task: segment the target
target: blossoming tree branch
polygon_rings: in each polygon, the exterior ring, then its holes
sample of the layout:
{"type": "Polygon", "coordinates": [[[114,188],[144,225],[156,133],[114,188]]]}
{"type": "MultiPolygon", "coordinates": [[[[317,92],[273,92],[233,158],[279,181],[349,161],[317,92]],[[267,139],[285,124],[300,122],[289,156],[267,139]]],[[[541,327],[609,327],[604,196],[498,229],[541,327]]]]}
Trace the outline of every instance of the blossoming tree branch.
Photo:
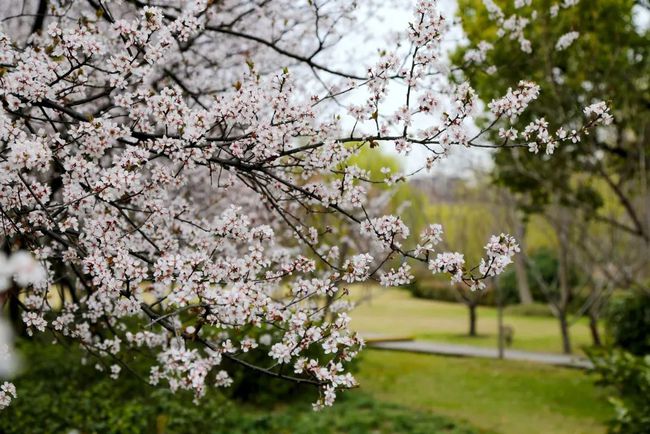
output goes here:
{"type": "MultiPolygon", "coordinates": [[[[420,263],[476,290],[484,289],[484,280],[502,272],[518,249],[515,239],[502,233],[487,240],[485,258],[478,264],[466,264],[461,253],[438,251],[444,229],[434,222],[421,234],[412,234],[398,215],[384,215],[367,195],[375,183],[399,183],[415,173],[388,173],[380,180],[350,161],[358,154],[392,146],[398,153],[424,152],[421,172],[445,163],[444,158],[453,148],[522,146],[548,155],[568,140],[575,143],[595,125],[612,121],[606,106],[600,102],[585,108],[584,125],[553,129],[541,118],[519,132],[509,125],[539,94],[538,86],[523,79],[502,97],[487,104],[493,120],[486,129],[476,130],[474,118],[483,114],[473,90],[467,84],[453,85],[444,55],[443,42],[450,26],[434,0],[418,0],[409,27],[376,56],[349,60],[349,70],[336,66],[335,53],[343,36],[363,20],[356,3],[347,1],[231,0],[163,1],[42,0],[33,4],[36,13],[28,13],[18,5],[16,14],[4,17],[0,43],[0,216],[2,246],[9,255],[0,259],[1,302],[18,306],[27,331],[77,343],[113,378],[129,367],[125,355],[151,353],[149,382],[193,391],[198,399],[210,388],[231,385],[229,367],[238,365],[261,374],[315,386],[320,392],[316,408],[333,404],[337,390],[357,385],[347,367],[364,343],[349,327],[347,285],[373,279],[388,287],[410,283],[412,265],[420,263]],[[369,241],[341,250],[340,224],[369,241]],[[503,142],[486,143],[484,134],[497,127],[503,142]],[[402,101],[397,109],[387,99],[402,101]]],[[[519,39],[523,50],[535,50],[525,40],[525,17],[507,17],[492,0],[484,2],[504,31],[498,36],[519,39]]],[[[466,60],[477,63],[496,41],[481,43],[466,60]]],[[[0,392],[0,407],[8,405],[17,390],[6,382],[0,392]]],[[[557,14],[571,3],[566,1],[555,10],[538,12],[557,14]]],[[[577,33],[557,42],[564,49],[577,33]]]]}

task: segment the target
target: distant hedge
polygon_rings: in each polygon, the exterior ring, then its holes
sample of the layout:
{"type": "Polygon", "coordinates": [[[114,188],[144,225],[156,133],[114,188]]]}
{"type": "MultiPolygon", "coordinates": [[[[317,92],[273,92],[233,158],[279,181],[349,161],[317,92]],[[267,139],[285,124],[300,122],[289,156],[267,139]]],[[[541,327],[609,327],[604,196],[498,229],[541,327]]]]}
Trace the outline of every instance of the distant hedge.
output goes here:
{"type": "MultiPolygon", "coordinates": [[[[448,279],[443,280],[438,278],[426,276],[418,276],[413,284],[406,287],[415,297],[450,302],[459,302],[458,289],[450,284],[448,279]]],[[[554,252],[548,249],[540,249],[530,254],[530,259],[534,265],[536,273],[540,274],[542,279],[549,286],[552,293],[557,291],[557,275],[558,263],[554,252]]],[[[510,266],[499,278],[499,293],[502,298],[503,305],[515,305],[520,303],[514,267],[510,266]]],[[[527,267],[529,284],[535,303],[540,304],[547,304],[547,299],[538,281],[533,274],[531,267],[527,267]]],[[[497,292],[489,285],[481,294],[472,294],[479,299],[477,304],[487,306],[497,306],[497,292]]],[[[584,293],[575,293],[571,302],[575,311],[585,302],[588,294],[584,293]]],[[[574,269],[570,276],[570,285],[579,286],[581,277],[574,269]]],[[[539,308],[535,312],[543,313],[539,308]]],[[[460,287],[464,290],[468,289],[460,287]]]]}
{"type": "MultiPolygon", "coordinates": [[[[459,288],[451,285],[448,280],[443,281],[436,279],[429,279],[423,278],[414,280],[416,282],[406,287],[415,297],[425,299],[452,302],[460,302],[459,288]]],[[[486,306],[497,306],[496,292],[493,287],[489,286],[481,293],[475,293],[471,295],[478,298],[478,304],[486,306]]],[[[502,296],[504,305],[513,304],[518,303],[518,296],[516,292],[514,294],[509,290],[503,290],[502,296]]],[[[460,290],[468,290],[461,287],[460,290]]]]}

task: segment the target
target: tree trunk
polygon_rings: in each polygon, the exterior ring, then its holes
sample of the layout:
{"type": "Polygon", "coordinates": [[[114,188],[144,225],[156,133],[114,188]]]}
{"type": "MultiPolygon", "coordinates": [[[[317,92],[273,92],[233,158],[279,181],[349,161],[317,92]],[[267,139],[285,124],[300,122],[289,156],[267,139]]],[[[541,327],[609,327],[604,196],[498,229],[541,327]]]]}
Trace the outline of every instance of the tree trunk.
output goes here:
{"type": "Polygon", "coordinates": [[[503,359],[505,350],[505,341],[503,321],[503,297],[502,292],[497,282],[499,282],[495,278],[495,289],[497,292],[497,315],[498,337],[498,355],[499,359],[503,359]]]}
{"type": "Polygon", "coordinates": [[[591,334],[592,340],[592,344],[596,347],[601,347],[602,343],[598,326],[598,319],[596,315],[590,313],[589,318],[590,316],[589,326],[591,334]]]}
{"type": "Polygon", "coordinates": [[[558,257],[558,276],[560,296],[560,300],[558,304],[560,326],[562,337],[563,351],[566,355],[571,353],[571,347],[569,331],[569,325],[567,319],[567,312],[571,298],[571,289],[569,279],[569,229],[570,219],[566,210],[560,210],[560,226],[556,229],[558,237],[559,246],[558,257]]]}
{"type": "Polygon", "coordinates": [[[477,318],[476,311],[476,305],[472,304],[470,304],[469,306],[468,304],[469,312],[469,336],[473,337],[477,336],[476,327],[477,318]]]}
{"type": "MultiPolygon", "coordinates": [[[[525,264],[525,260],[521,253],[514,256],[515,274],[520,303],[525,305],[534,303],[528,280],[528,275],[525,264]]],[[[525,252],[525,226],[521,219],[517,219],[516,226],[516,237],[522,252],[525,252]]]]}
{"type": "Polygon", "coordinates": [[[35,20],[32,26],[31,32],[32,34],[41,32],[44,24],[45,16],[48,12],[48,0],[40,0],[37,11],[35,20]]]}
{"type": "Polygon", "coordinates": [[[8,304],[8,308],[9,318],[11,322],[15,335],[24,338],[28,338],[29,336],[24,322],[21,317],[22,310],[19,304],[19,301],[16,294],[18,293],[18,288],[14,286],[10,291],[15,292],[9,296],[8,304]]]}
{"type": "Polygon", "coordinates": [[[524,259],[517,253],[514,257],[514,267],[516,280],[519,298],[520,303],[524,305],[533,304],[533,299],[528,280],[527,270],[526,269],[524,259]]]}
{"type": "Polygon", "coordinates": [[[571,354],[572,352],[570,336],[569,329],[569,325],[566,316],[566,312],[561,312],[559,319],[561,335],[562,339],[563,352],[566,354],[571,354]]]}

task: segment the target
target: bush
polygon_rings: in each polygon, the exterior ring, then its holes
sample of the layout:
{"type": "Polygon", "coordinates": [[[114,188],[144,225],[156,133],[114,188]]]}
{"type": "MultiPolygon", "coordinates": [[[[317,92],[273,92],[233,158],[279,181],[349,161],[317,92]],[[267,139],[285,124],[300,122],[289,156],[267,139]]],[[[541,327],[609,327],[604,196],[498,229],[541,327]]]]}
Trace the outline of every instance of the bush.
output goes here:
{"type": "Polygon", "coordinates": [[[440,301],[453,302],[459,302],[458,294],[455,288],[450,285],[448,281],[446,282],[430,279],[416,279],[415,282],[407,286],[407,289],[417,298],[427,299],[440,301]]]}
{"type": "MultiPolygon", "coordinates": [[[[557,296],[557,288],[558,278],[557,274],[558,266],[558,261],[557,257],[553,251],[547,248],[543,248],[535,251],[529,255],[530,261],[534,264],[534,268],[528,265],[526,266],[529,285],[534,301],[540,303],[547,303],[548,299],[539,282],[539,278],[548,285],[553,297],[557,296]]],[[[517,287],[517,281],[514,267],[510,267],[500,276],[499,281],[500,288],[507,294],[507,304],[519,304],[519,297],[517,287]]],[[[577,309],[585,303],[586,299],[586,294],[573,294],[573,298],[570,301],[572,306],[577,309]]],[[[581,280],[580,274],[572,267],[569,277],[569,285],[573,287],[578,286],[581,280]]]]}
{"type": "Polygon", "coordinates": [[[540,303],[534,303],[530,304],[524,305],[521,304],[508,306],[505,310],[506,314],[510,315],[521,316],[549,317],[553,317],[553,314],[549,308],[548,304],[540,303]]]}
{"type": "Polygon", "coordinates": [[[611,433],[647,434],[650,424],[650,294],[643,291],[631,291],[626,294],[612,298],[606,313],[606,328],[610,342],[613,347],[603,351],[589,353],[594,366],[594,370],[598,375],[600,384],[608,387],[615,392],[609,399],[616,411],[616,416],[611,425],[611,433]]]}
{"type": "MultiPolygon", "coordinates": [[[[414,283],[406,287],[415,297],[425,299],[450,302],[459,302],[460,298],[457,289],[449,284],[449,280],[427,279],[415,279],[414,283]]],[[[496,292],[490,287],[489,287],[480,293],[475,293],[475,296],[479,297],[478,304],[484,306],[497,306],[496,292]]],[[[504,298],[504,305],[510,304],[518,302],[518,296],[515,288],[515,293],[512,293],[507,287],[506,289],[500,288],[504,298]]]]}
{"type": "Polygon", "coordinates": [[[599,377],[599,384],[609,388],[615,392],[609,399],[615,409],[615,417],[610,426],[610,432],[624,434],[647,434],[650,426],[650,356],[638,356],[619,349],[615,349],[596,353],[592,352],[589,356],[594,364],[594,371],[599,377]]]}
{"type": "Polygon", "coordinates": [[[650,294],[644,291],[632,291],[622,296],[616,297],[612,299],[606,313],[606,323],[608,335],[612,341],[612,345],[619,347],[637,355],[641,355],[650,354],[650,294]]]}

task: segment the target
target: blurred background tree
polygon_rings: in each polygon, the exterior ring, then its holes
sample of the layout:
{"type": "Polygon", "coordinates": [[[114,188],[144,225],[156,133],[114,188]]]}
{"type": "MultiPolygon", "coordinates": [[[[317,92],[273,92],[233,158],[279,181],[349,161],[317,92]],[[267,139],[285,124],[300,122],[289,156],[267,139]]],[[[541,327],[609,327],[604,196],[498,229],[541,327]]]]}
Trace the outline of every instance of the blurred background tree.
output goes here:
{"type": "MultiPolygon", "coordinates": [[[[526,30],[533,47],[533,55],[521,52],[514,41],[506,41],[489,51],[484,65],[473,65],[460,80],[468,79],[485,102],[501,95],[520,78],[529,77],[541,86],[541,96],[517,122],[519,132],[534,119],[543,118],[553,127],[576,125],[583,116],[580,107],[600,99],[611,101],[615,118],[613,125],[599,130],[583,142],[559,147],[554,155],[535,160],[524,158],[527,149],[501,149],[494,154],[493,183],[511,192],[523,222],[535,214],[542,214],[554,229],[557,246],[558,296],[548,301],[560,324],[566,353],[571,351],[567,328],[569,324],[567,317],[574,290],[571,284],[571,270],[586,264],[590,274],[599,268],[610,280],[615,279],[620,287],[639,286],[647,273],[648,257],[648,147],[650,98],[648,82],[648,32],[634,22],[635,1],[629,0],[604,0],[597,2],[581,2],[555,16],[551,11],[552,1],[537,2],[534,6],[540,12],[536,20],[530,22],[526,30]],[[580,36],[566,49],[559,48],[557,40],[577,28],[581,30],[580,36]],[[578,261],[578,249],[589,261],[578,261]],[[615,235],[606,237],[613,230],[615,235]]],[[[454,56],[455,63],[463,63],[467,49],[484,40],[494,40],[496,29],[479,0],[460,0],[459,5],[470,46],[459,49],[454,56]]],[[[512,2],[497,2],[508,16],[514,9],[512,2]]],[[[597,321],[597,309],[585,309],[597,321]]],[[[593,306],[604,304],[594,302],[600,297],[590,297],[593,306]]],[[[494,142],[501,142],[495,132],[491,137],[494,142]]],[[[594,342],[601,340],[595,327],[594,342]]]]}
{"type": "MultiPolygon", "coordinates": [[[[517,218],[522,228],[531,227],[531,219],[542,217],[553,230],[554,248],[541,253],[524,252],[526,279],[521,278],[521,266],[503,277],[504,287],[520,286],[525,281],[536,299],[540,290],[560,323],[565,351],[571,351],[568,330],[570,312],[589,316],[594,345],[602,344],[597,321],[606,315],[608,349],[591,353],[602,383],[614,386],[615,393],[611,400],[618,411],[612,432],[647,432],[650,416],[647,399],[650,362],[647,337],[650,333],[648,312],[650,288],[650,196],[648,188],[650,149],[650,41],[647,24],[642,24],[650,9],[648,1],[620,0],[582,1],[558,14],[552,11],[562,3],[554,0],[542,0],[524,8],[534,7],[539,15],[526,26],[526,37],[532,42],[532,54],[522,53],[516,41],[502,41],[487,53],[485,63],[472,65],[458,81],[469,80],[485,103],[500,96],[519,79],[527,78],[541,85],[541,95],[518,121],[517,129],[522,132],[526,124],[543,117],[553,129],[563,125],[577,125],[583,117],[581,107],[602,99],[613,107],[613,125],[599,129],[582,142],[559,147],[553,155],[537,159],[526,158],[527,148],[502,148],[495,152],[491,181],[497,188],[505,189],[515,205],[517,218]],[[562,36],[579,29],[579,37],[565,49],[556,43],[562,36]],[[575,298],[583,298],[582,305],[576,306],[575,298]],[[580,288],[586,288],[586,296],[580,297],[580,288]]],[[[495,41],[497,28],[488,16],[481,0],[459,0],[459,12],[469,44],[453,53],[454,64],[467,64],[465,53],[483,41],[495,41]]],[[[516,11],[514,2],[495,0],[507,17],[516,11]]],[[[503,142],[496,132],[490,137],[494,143],[503,142]]]]}

